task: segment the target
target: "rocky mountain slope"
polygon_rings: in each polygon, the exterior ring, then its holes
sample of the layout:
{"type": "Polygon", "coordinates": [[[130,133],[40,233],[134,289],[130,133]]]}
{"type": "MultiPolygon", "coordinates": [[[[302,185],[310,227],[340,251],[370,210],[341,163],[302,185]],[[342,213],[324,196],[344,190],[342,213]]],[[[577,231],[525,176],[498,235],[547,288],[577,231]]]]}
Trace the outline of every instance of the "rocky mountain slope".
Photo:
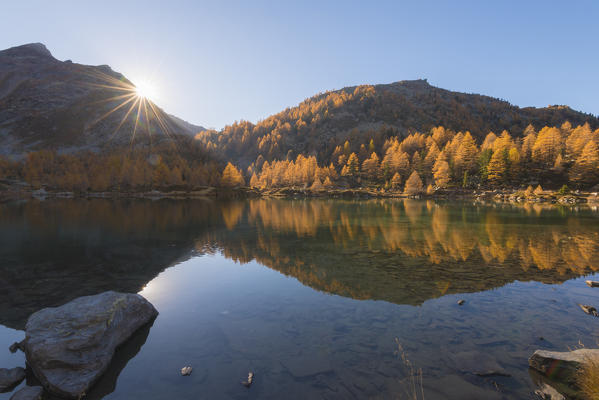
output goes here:
{"type": "Polygon", "coordinates": [[[218,153],[247,165],[261,155],[267,160],[279,159],[300,154],[318,156],[319,161],[328,162],[335,147],[349,140],[353,150],[358,151],[356,147],[373,139],[378,148],[388,136],[404,136],[413,131],[427,132],[433,127],[442,126],[453,131],[470,131],[479,142],[491,131],[499,133],[506,129],[514,136],[520,136],[528,124],[532,124],[537,129],[546,126],[558,126],[567,120],[574,126],[589,122],[592,128],[599,127],[599,119],[591,115],[576,111],[566,106],[530,107],[520,108],[502,100],[483,95],[454,92],[432,86],[425,79],[387,84],[350,87],[317,95],[306,100],[295,107],[287,109],[256,124],[242,121],[226,127],[221,131],[204,131],[196,137],[218,153]]]}
{"type": "Polygon", "coordinates": [[[0,154],[18,158],[28,151],[44,149],[54,149],[63,152],[71,152],[81,150],[97,150],[121,146],[149,146],[163,141],[167,138],[194,135],[204,129],[169,115],[152,103],[136,95],[134,85],[122,75],[114,71],[108,66],[89,66],[55,59],[43,44],[35,43],[11,48],[0,52],[0,154]]]}

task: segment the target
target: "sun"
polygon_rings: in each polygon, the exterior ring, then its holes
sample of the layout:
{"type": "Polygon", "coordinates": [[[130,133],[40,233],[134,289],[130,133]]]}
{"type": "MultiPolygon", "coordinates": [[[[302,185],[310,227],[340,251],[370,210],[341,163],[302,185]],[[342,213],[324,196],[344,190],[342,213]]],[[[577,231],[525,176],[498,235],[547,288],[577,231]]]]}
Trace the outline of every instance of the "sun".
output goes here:
{"type": "Polygon", "coordinates": [[[140,81],[135,84],[135,93],[137,97],[149,100],[155,101],[157,97],[157,92],[155,87],[150,82],[146,81],[140,81]]]}
{"type": "Polygon", "coordinates": [[[113,96],[100,100],[99,103],[110,102],[117,104],[94,121],[95,124],[103,120],[118,110],[126,110],[118,125],[109,140],[111,140],[123,126],[128,119],[134,118],[135,123],[132,131],[131,142],[132,144],[138,130],[143,129],[150,135],[154,129],[150,126],[158,127],[159,130],[167,136],[171,136],[172,132],[167,116],[155,103],[159,96],[159,92],[153,80],[136,79],[135,83],[127,80],[125,82],[112,76],[99,71],[88,72],[93,81],[85,84],[87,85],[112,91],[113,96]]]}

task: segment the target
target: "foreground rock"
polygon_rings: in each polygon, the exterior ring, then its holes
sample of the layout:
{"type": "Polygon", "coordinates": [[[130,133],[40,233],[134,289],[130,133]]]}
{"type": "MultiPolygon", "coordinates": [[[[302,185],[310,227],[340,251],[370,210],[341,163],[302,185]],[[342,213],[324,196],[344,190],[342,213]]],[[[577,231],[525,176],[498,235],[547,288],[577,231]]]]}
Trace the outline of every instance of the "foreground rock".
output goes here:
{"type": "Polygon", "coordinates": [[[26,386],[16,392],[11,396],[10,400],[41,400],[43,396],[43,388],[38,386],[26,386]]]}
{"type": "Polygon", "coordinates": [[[561,382],[555,381],[543,374],[531,368],[529,370],[530,378],[537,388],[534,392],[536,396],[535,399],[552,400],[573,400],[583,398],[580,393],[577,387],[573,387],[561,382]]]}
{"type": "Polygon", "coordinates": [[[10,369],[0,368],[0,393],[8,391],[13,388],[25,379],[25,369],[18,367],[10,369]]]}
{"type": "Polygon", "coordinates": [[[576,386],[577,373],[583,366],[591,360],[599,360],[599,349],[578,349],[578,350],[566,352],[555,352],[542,350],[538,350],[529,358],[529,366],[544,375],[549,377],[555,381],[561,382],[574,387],[576,386]]]}
{"type": "Polygon", "coordinates": [[[544,400],[566,400],[566,397],[557,390],[551,386],[545,383],[541,383],[539,389],[535,390],[535,394],[540,398],[544,400]]]}
{"type": "Polygon", "coordinates": [[[109,291],[98,295],[81,297],[59,307],[43,309],[31,315],[27,323],[24,347],[28,363],[36,376],[49,392],[64,397],[74,399],[81,398],[106,370],[114,355],[115,349],[135,333],[139,328],[152,321],[158,314],[155,308],[141,296],[136,294],[126,294],[109,291]]]}
{"type": "Polygon", "coordinates": [[[581,309],[587,314],[597,317],[599,317],[599,314],[594,306],[586,305],[578,304],[581,309]]]}

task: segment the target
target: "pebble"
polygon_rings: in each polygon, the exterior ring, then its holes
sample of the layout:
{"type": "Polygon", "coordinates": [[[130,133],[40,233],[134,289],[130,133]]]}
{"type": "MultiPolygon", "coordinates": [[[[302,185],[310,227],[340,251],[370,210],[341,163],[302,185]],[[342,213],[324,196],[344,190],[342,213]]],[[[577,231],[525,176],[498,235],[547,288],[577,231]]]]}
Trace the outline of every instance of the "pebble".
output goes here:
{"type": "Polygon", "coordinates": [[[253,372],[249,372],[247,381],[243,381],[242,384],[247,387],[249,388],[251,385],[253,381],[254,374],[253,372]]]}

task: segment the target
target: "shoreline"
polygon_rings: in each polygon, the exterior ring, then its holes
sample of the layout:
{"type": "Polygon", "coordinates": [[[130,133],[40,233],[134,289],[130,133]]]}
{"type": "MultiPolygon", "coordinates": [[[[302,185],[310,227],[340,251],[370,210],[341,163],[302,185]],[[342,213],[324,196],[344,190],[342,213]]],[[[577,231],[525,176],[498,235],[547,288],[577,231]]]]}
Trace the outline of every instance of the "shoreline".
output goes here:
{"type": "Polygon", "coordinates": [[[490,201],[500,203],[528,204],[549,204],[565,206],[584,205],[599,205],[599,197],[597,192],[576,192],[565,194],[560,194],[555,191],[545,191],[541,194],[532,196],[525,196],[520,189],[488,190],[450,190],[438,191],[432,194],[423,194],[409,195],[401,192],[381,191],[365,188],[356,188],[332,189],[315,191],[291,187],[262,190],[245,187],[233,188],[201,187],[190,190],[157,190],[134,192],[109,191],[105,192],[77,192],[58,190],[34,189],[27,185],[4,185],[0,190],[0,202],[16,201],[31,198],[41,200],[62,198],[66,199],[75,198],[89,198],[120,199],[124,198],[157,200],[162,199],[184,200],[193,199],[217,199],[270,198],[288,199],[299,198],[366,199],[379,199],[390,198],[405,199],[456,200],[490,201]]]}

